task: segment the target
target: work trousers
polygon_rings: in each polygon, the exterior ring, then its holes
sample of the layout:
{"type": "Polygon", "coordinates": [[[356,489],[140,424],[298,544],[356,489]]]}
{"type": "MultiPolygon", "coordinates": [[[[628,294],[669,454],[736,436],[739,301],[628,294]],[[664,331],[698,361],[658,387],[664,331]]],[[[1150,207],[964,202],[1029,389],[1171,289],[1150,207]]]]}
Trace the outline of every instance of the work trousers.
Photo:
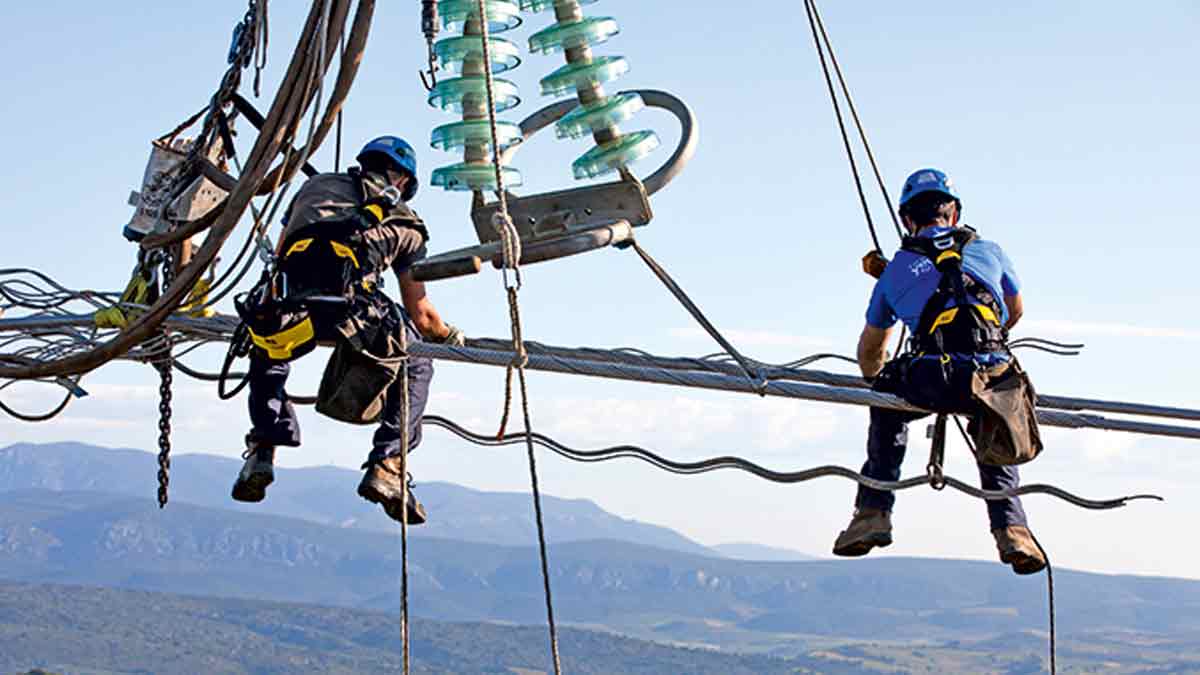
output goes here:
{"type": "MultiPolygon", "coordinates": [[[[273,362],[253,350],[251,356],[249,375],[249,411],[252,427],[247,437],[247,443],[277,446],[299,447],[301,441],[299,422],[286,390],[286,383],[291,370],[290,364],[273,362]]],[[[409,428],[410,451],[418,446],[422,437],[421,420],[428,401],[430,385],[433,374],[433,362],[425,358],[410,358],[408,366],[408,378],[398,377],[388,390],[385,404],[367,461],[373,463],[390,456],[399,456],[402,452],[402,436],[405,423],[409,428]],[[408,387],[410,407],[408,419],[403,419],[403,386],[408,387]]],[[[420,339],[414,330],[408,328],[408,340],[410,344],[420,339]]]]}
{"type": "MultiPolygon", "coordinates": [[[[884,481],[898,481],[901,476],[901,466],[906,453],[908,424],[929,414],[873,407],[870,410],[870,423],[867,446],[868,458],[862,469],[863,474],[874,479],[884,481]]],[[[1027,525],[1026,516],[1018,497],[986,502],[991,529],[1000,529],[1013,525],[1027,525]]],[[[1004,490],[1019,487],[1019,474],[1016,466],[999,466],[978,464],[981,486],[984,490],[1004,490]]],[[[891,511],[895,501],[894,493],[860,486],[857,495],[856,506],[891,511]]]]}

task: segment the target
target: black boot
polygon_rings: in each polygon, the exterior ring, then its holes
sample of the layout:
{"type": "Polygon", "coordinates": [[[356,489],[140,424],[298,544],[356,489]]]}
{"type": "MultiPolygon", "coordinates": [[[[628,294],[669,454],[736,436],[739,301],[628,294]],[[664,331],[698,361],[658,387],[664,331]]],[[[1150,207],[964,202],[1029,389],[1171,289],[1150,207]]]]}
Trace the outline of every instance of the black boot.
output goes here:
{"type": "Polygon", "coordinates": [[[248,449],[242,454],[246,460],[232,489],[232,498],[238,501],[254,503],[264,501],[266,494],[266,489],[274,480],[273,463],[275,451],[274,446],[255,444],[249,444],[248,449]]]}

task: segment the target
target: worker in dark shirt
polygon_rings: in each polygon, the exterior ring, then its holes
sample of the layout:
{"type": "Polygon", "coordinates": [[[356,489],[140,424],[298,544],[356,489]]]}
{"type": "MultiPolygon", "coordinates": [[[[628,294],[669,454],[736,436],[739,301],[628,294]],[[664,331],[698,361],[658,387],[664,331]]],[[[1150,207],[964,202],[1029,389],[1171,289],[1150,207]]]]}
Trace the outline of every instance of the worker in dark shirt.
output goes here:
{"type": "MultiPolygon", "coordinates": [[[[397,137],[382,137],[367,144],[357,158],[359,167],[346,173],[320,174],[305,182],[288,208],[279,254],[282,260],[311,246],[313,239],[305,235],[329,223],[343,228],[338,216],[371,206],[378,218],[356,232],[361,249],[357,255],[350,247],[332,244],[338,256],[349,259],[355,269],[365,265],[377,268],[371,276],[355,281],[355,302],[369,302],[380,310],[369,314],[378,321],[397,316],[395,329],[405,331],[407,342],[423,340],[462,345],[463,334],[443,320],[426,294],[424,284],[413,279],[408,269],[426,256],[427,233],[421,219],[407,205],[419,187],[413,148],[397,137]],[[398,307],[377,288],[383,284],[382,272],[390,268],[398,277],[402,307],[398,307]]],[[[255,503],[265,498],[266,488],[274,480],[273,463],[277,446],[300,446],[299,422],[285,389],[292,358],[275,358],[271,350],[253,349],[249,374],[249,409],[252,427],[246,438],[245,463],[232,490],[233,499],[255,503]]],[[[407,378],[398,378],[389,386],[358,493],[369,501],[381,504],[390,517],[400,521],[403,483],[409,478],[402,472],[402,437],[407,423],[410,449],[421,441],[421,421],[433,372],[430,359],[408,358],[407,378]],[[408,388],[410,408],[408,419],[402,419],[403,386],[408,388]]],[[[311,308],[313,342],[335,340],[333,326],[346,311],[337,306],[330,310],[313,301],[311,308]]],[[[407,505],[409,524],[424,523],[425,511],[409,489],[407,505]]],[[[303,275],[324,273],[312,264],[293,272],[292,287],[298,286],[303,275]]],[[[296,294],[295,288],[281,291],[282,295],[296,294]]]]}

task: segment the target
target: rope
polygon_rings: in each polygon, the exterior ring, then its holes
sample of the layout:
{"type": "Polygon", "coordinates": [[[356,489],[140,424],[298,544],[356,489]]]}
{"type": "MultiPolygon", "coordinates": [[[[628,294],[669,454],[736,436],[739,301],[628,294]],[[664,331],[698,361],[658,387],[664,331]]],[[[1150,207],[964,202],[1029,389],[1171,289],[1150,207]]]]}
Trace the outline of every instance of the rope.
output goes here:
{"type": "Polygon", "coordinates": [[[512,398],[512,372],[516,370],[519,382],[528,462],[535,513],[540,561],[552,659],[555,675],[561,675],[562,669],[552,595],[547,548],[537,469],[525,368],[528,358],[524,348],[518,296],[522,281],[520,272],[521,242],[519,234],[509,212],[502,168],[490,47],[490,25],[485,0],[477,0],[476,4],[481,26],[481,43],[488,104],[488,115],[493,155],[492,159],[499,208],[492,222],[502,241],[503,279],[509,306],[513,354],[506,370],[505,404],[498,436],[502,436],[508,419],[512,398]],[[508,273],[510,268],[514,272],[511,282],[508,273]]]}
{"type": "Polygon", "coordinates": [[[1046,563],[1048,599],[1049,641],[1050,671],[1051,675],[1056,675],[1057,670],[1056,651],[1056,618],[1053,570],[1050,559],[1044,548],[1031,531],[1030,535],[1046,563]]]}
{"type": "Polygon", "coordinates": [[[814,4],[812,0],[805,0],[805,7],[813,38],[817,51],[845,149],[858,195],[875,249],[882,255],[882,249],[867,200],[839,102],[837,98],[826,57],[819,38],[817,26],[814,16],[814,4]]]}
{"type": "MultiPolygon", "coordinates": [[[[1046,563],[1048,597],[1049,615],[1049,635],[1050,669],[1051,675],[1056,675],[1056,629],[1055,600],[1053,578],[1053,570],[1050,559],[1044,548],[1033,533],[1029,531],[1030,536],[1046,563]]],[[[956,415],[954,420],[964,441],[973,455],[977,456],[976,448],[970,436],[956,415]]]]}
{"type": "Polygon", "coordinates": [[[411,402],[409,387],[409,364],[407,327],[402,323],[400,327],[402,347],[405,357],[402,365],[403,391],[401,403],[402,432],[401,437],[401,493],[402,497],[401,540],[402,565],[401,570],[401,629],[404,675],[411,673],[410,634],[408,584],[408,508],[409,494],[407,462],[411,444],[410,433],[411,402]]]}
{"type": "Polygon", "coordinates": [[[837,77],[843,94],[859,135],[861,141],[898,236],[902,240],[904,236],[902,228],[877,162],[848,86],[816,4],[816,0],[807,0],[812,16],[820,33],[837,77]]]}

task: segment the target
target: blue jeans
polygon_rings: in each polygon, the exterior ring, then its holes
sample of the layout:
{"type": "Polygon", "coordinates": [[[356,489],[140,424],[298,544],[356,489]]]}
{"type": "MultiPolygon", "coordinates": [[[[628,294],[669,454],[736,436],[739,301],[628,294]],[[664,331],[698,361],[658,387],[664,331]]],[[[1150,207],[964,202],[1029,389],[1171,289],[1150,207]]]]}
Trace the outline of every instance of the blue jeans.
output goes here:
{"type": "MultiPolygon", "coordinates": [[[[870,423],[867,446],[868,458],[862,469],[863,474],[874,479],[884,481],[898,481],[901,475],[901,467],[906,451],[908,423],[927,416],[927,414],[872,407],[870,411],[870,423]]],[[[986,502],[991,529],[1000,529],[1012,525],[1027,525],[1026,516],[1018,497],[986,502]]],[[[1019,487],[1019,474],[1016,466],[998,466],[978,464],[981,484],[984,490],[1004,490],[1019,487]]],[[[856,506],[891,511],[895,501],[895,493],[859,486],[856,506]]]]}

